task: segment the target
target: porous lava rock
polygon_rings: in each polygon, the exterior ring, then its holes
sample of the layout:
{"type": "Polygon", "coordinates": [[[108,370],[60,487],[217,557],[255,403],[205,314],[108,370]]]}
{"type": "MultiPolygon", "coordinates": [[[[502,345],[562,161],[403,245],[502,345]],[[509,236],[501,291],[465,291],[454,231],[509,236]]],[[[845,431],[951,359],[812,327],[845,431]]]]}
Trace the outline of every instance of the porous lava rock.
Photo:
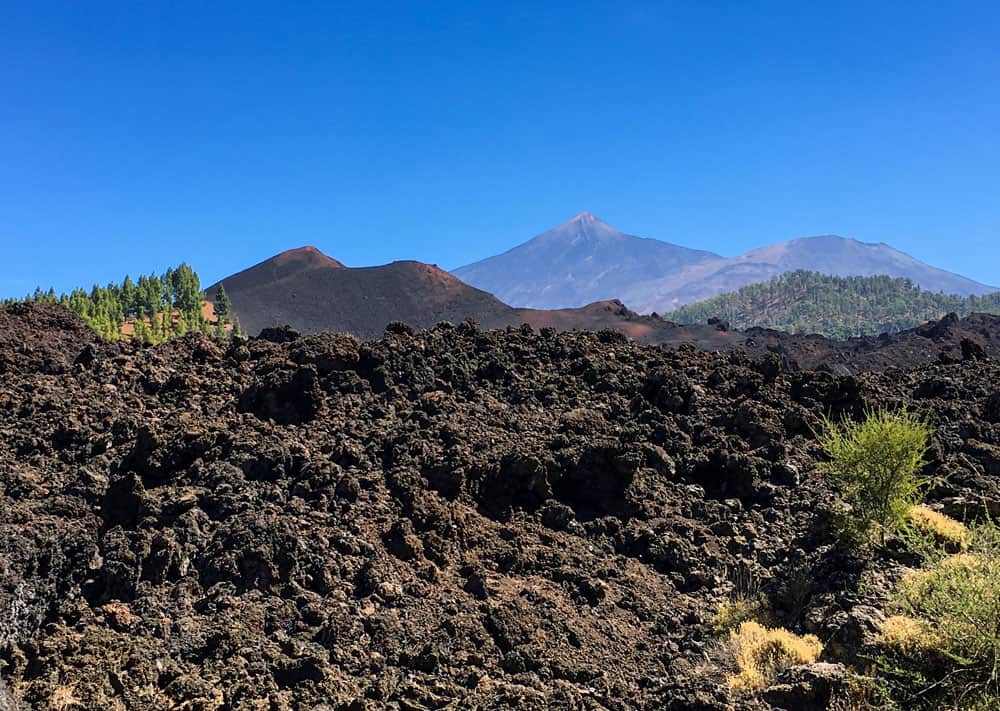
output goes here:
{"type": "Polygon", "coordinates": [[[73,315],[55,306],[15,306],[0,312],[0,674],[14,697],[37,708],[205,709],[664,708],[761,708],[823,703],[835,685],[837,667],[864,643],[863,615],[884,603],[893,562],[863,560],[835,547],[824,508],[834,494],[815,466],[819,453],[811,431],[823,414],[859,414],[871,405],[909,405],[928,416],[936,429],[929,473],[948,476],[930,498],[952,512],[1000,506],[1000,441],[996,397],[1000,364],[987,356],[872,373],[791,372],[772,356],[650,347],[611,334],[535,332],[528,327],[485,332],[469,322],[426,330],[394,329],[375,342],[327,334],[300,337],[286,332],[225,343],[194,335],[154,347],[98,342],[73,315]],[[835,641],[821,667],[795,670],[759,698],[734,697],[717,666],[713,614],[750,570],[785,626],[835,641]]]}

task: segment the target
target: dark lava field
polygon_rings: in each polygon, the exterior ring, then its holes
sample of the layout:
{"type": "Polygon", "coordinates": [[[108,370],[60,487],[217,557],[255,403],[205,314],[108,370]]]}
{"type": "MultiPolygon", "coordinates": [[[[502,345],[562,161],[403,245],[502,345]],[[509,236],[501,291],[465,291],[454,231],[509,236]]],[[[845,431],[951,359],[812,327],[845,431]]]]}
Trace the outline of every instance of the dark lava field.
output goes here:
{"type": "Polygon", "coordinates": [[[198,335],[153,347],[101,342],[74,316],[60,307],[15,305],[0,314],[0,708],[75,709],[619,709],[807,709],[833,706],[827,679],[864,657],[878,628],[880,611],[902,564],[891,557],[864,559],[836,545],[825,508],[834,496],[812,433],[821,416],[860,415],[867,406],[907,406],[927,416],[935,429],[928,473],[947,476],[929,500],[959,518],[1000,507],[1000,319],[945,319],[917,333],[844,349],[822,370],[799,370],[826,346],[815,339],[717,353],[637,344],[614,332],[486,331],[464,322],[419,332],[394,324],[380,340],[362,343],[349,336],[268,330],[260,338],[220,342],[198,335]],[[799,670],[752,698],[730,691],[717,658],[713,616],[735,588],[750,585],[766,596],[783,626],[817,635],[825,645],[820,665],[799,670]]]}

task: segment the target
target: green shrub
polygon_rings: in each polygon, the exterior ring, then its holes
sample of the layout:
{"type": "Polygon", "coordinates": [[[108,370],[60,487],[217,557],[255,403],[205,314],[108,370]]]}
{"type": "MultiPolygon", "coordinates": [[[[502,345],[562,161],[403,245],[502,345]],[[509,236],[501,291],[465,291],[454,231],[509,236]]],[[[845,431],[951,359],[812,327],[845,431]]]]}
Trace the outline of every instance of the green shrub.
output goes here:
{"type": "Polygon", "coordinates": [[[869,543],[876,539],[884,544],[886,536],[900,530],[906,523],[908,509],[920,501],[922,491],[931,481],[920,473],[924,465],[930,433],[929,425],[915,414],[905,410],[897,412],[880,409],[867,412],[862,422],[846,420],[838,424],[826,419],[817,438],[830,460],[822,466],[835,479],[847,508],[840,517],[841,529],[848,537],[861,543],[869,543]]]}
{"type": "Polygon", "coordinates": [[[881,674],[902,707],[977,709],[1000,709],[1000,534],[993,524],[985,524],[971,530],[969,551],[943,557],[928,567],[910,572],[900,583],[888,610],[892,614],[883,625],[882,638],[885,654],[880,660],[881,674]]]}
{"type": "Polygon", "coordinates": [[[718,634],[726,633],[740,626],[743,622],[752,621],[759,621],[767,617],[766,610],[766,600],[762,594],[755,597],[739,597],[722,602],[717,610],[713,620],[713,629],[718,634]]]}

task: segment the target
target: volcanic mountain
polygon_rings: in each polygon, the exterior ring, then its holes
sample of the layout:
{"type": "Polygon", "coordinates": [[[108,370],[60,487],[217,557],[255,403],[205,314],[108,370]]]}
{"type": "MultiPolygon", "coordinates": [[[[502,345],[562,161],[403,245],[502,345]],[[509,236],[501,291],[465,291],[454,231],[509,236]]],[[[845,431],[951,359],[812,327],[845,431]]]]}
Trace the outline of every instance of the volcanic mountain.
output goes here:
{"type": "Polygon", "coordinates": [[[512,308],[491,294],[468,285],[438,267],[415,261],[400,261],[375,267],[349,268],[310,246],[287,251],[207,287],[206,297],[213,300],[219,283],[223,284],[243,328],[252,335],[265,328],[286,325],[302,333],[330,331],[351,333],[365,340],[381,337],[387,325],[397,320],[415,328],[429,328],[442,321],[460,322],[470,317],[483,328],[519,327],[525,323],[536,329],[549,327],[561,331],[616,331],[640,342],[676,345],[687,342],[709,350],[733,348],[743,340],[743,335],[706,324],[677,325],[655,316],[638,315],[616,300],[597,301],[578,308],[550,309],[512,308]]]}
{"type": "Polygon", "coordinates": [[[665,312],[794,270],[809,270],[835,276],[884,275],[907,278],[925,290],[963,296],[987,294],[997,289],[924,263],[883,243],[868,243],[833,235],[802,238],[761,247],[731,258],[655,240],[625,235],[589,213],[581,213],[566,223],[504,253],[454,270],[455,274],[473,286],[487,290],[511,305],[555,308],[579,306],[595,300],[617,298],[640,313],[665,312]]]}
{"type": "Polygon", "coordinates": [[[656,280],[680,271],[691,265],[722,260],[720,256],[706,251],[691,249],[656,240],[624,234],[588,212],[582,212],[563,224],[504,253],[454,270],[454,274],[468,283],[494,294],[510,305],[535,308],[559,308],[581,306],[595,301],[620,298],[629,285],[656,280]]]}
{"type": "MultiPolygon", "coordinates": [[[[221,281],[244,328],[254,334],[268,326],[288,325],[301,332],[334,331],[349,332],[363,338],[378,337],[389,322],[402,321],[414,327],[429,327],[442,320],[460,321],[467,317],[474,318],[485,326],[507,325],[512,309],[488,293],[468,286],[436,266],[413,261],[399,261],[376,267],[349,268],[312,247],[308,246],[284,252],[221,281]]],[[[217,284],[205,291],[213,299],[217,284]]]]}

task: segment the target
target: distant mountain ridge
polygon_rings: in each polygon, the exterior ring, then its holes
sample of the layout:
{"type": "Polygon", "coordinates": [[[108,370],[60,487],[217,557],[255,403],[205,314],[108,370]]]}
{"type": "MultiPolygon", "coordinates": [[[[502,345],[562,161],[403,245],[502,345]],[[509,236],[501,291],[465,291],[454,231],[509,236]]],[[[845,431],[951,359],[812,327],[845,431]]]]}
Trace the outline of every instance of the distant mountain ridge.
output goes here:
{"type": "Polygon", "coordinates": [[[899,332],[942,317],[951,312],[963,317],[975,313],[1000,314],[1000,292],[986,295],[964,297],[920,290],[910,279],[881,276],[837,277],[801,270],[780,274],[769,281],[745,286],[736,291],[686,306],[665,315],[666,319],[684,324],[700,323],[712,318],[722,319],[730,328],[741,330],[760,327],[778,330],[793,334],[816,334],[839,339],[899,332]]]}
{"type": "Polygon", "coordinates": [[[473,286],[489,291],[511,305],[555,308],[576,306],[598,299],[617,298],[639,313],[671,311],[681,306],[732,291],[749,284],[765,281],[786,272],[802,269],[838,276],[865,276],[882,274],[909,279],[924,290],[964,296],[989,294],[997,289],[924,263],[883,243],[867,243],[834,235],[807,237],[761,247],[731,258],[701,250],[694,250],[662,241],[625,235],[589,213],[581,213],[567,222],[504,253],[454,270],[454,274],[473,286]]]}

